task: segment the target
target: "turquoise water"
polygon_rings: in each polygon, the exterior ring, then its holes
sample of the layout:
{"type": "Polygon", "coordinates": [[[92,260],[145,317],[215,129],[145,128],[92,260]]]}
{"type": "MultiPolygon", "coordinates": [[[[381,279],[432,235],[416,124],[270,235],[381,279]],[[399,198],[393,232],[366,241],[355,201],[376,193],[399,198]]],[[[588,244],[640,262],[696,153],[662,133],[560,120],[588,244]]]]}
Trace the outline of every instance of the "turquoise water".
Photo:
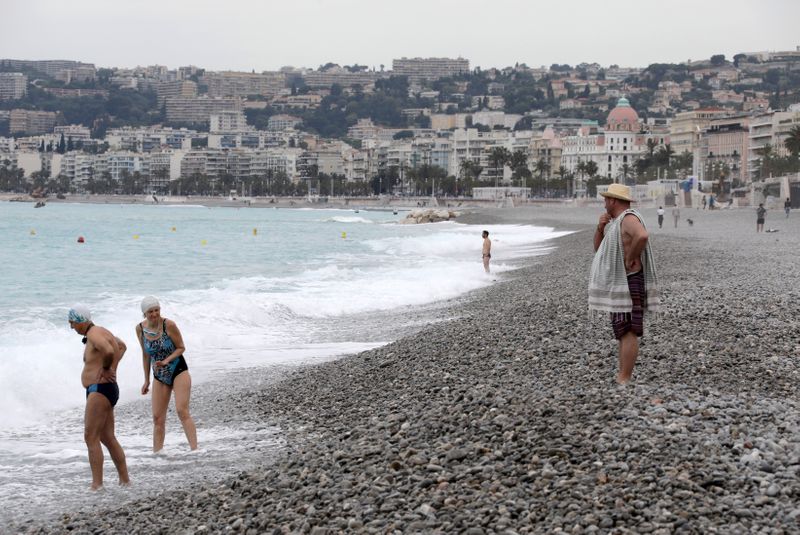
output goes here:
{"type": "Polygon", "coordinates": [[[378,225],[360,225],[353,231],[353,223],[368,221],[378,223],[398,220],[389,212],[372,212],[367,219],[332,211],[209,208],[194,206],[86,205],[52,204],[43,209],[33,209],[28,203],[3,203],[0,221],[0,248],[8,254],[6,267],[0,275],[0,284],[9,290],[2,297],[0,303],[7,306],[51,306],[107,293],[158,294],[179,289],[198,289],[211,287],[223,281],[255,276],[277,278],[335,261],[342,255],[361,255],[369,253],[364,241],[384,236],[387,230],[378,225]],[[342,239],[342,232],[349,232],[349,239],[342,239]],[[85,243],[77,243],[78,237],[84,237],[85,243]]]}
{"type": "MultiPolygon", "coordinates": [[[[176,320],[183,333],[194,378],[202,381],[216,370],[266,364],[274,360],[334,355],[357,351],[392,338],[391,329],[371,326],[367,336],[358,315],[379,313],[451,298],[492,283],[480,264],[481,228],[457,224],[397,225],[402,216],[383,211],[288,209],[209,208],[198,206],[51,204],[37,210],[29,203],[0,203],[0,246],[4,259],[0,280],[0,349],[5,357],[0,363],[0,396],[5,408],[0,423],[24,424],[49,412],[82,404],[81,391],[55,377],[77,377],[80,371],[75,334],[67,328],[66,311],[76,301],[89,306],[95,320],[123,339],[134,354],[138,349],[133,326],[142,319],[139,304],[144,295],[155,295],[161,300],[163,316],[176,320]],[[39,381],[55,394],[42,401],[14,377],[17,367],[42,371],[39,381]]],[[[494,240],[493,263],[495,274],[508,270],[514,258],[534,253],[544,241],[557,234],[541,226],[488,226],[494,240]]],[[[120,371],[122,393],[135,392],[141,371],[137,356],[123,360],[120,371]]]]}

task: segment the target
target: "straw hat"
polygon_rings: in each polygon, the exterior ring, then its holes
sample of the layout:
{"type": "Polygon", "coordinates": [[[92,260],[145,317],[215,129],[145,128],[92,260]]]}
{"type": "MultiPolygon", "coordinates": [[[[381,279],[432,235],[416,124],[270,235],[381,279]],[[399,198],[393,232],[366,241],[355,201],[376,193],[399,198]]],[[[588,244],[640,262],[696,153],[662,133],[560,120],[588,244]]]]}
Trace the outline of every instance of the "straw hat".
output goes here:
{"type": "Polygon", "coordinates": [[[601,196],[606,197],[632,202],[630,187],[624,185],[622,184],[614,183],[609,185],[608,190],[600,193],[601,196]]]}

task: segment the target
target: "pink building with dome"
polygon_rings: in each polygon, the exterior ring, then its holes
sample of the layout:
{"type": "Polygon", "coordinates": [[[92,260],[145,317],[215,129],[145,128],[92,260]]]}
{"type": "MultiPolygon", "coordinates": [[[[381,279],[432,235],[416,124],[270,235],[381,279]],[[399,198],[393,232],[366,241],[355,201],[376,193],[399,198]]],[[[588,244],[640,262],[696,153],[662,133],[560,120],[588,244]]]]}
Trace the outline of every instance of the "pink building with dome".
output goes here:
{"type": "MultiPolygon", "coordinates": [[[[626,98],[622,97],[608,115],[605,128],[601,128],[593,124],[588,124],[580,129],[576,135],[562,138],[562,165],[572,173],[577,175],[577,167],[580,162],[594,161],[598,169],[597,174],[621,183],[633,181],[635,174],[634,164],[647,150],[647,140],[654,139],[659,146],[669,143],[668,136],[648,132],[635,110],[626,98]]],[[[581,190],[581,184],[576,184],[576,192],[581,190]]]]}

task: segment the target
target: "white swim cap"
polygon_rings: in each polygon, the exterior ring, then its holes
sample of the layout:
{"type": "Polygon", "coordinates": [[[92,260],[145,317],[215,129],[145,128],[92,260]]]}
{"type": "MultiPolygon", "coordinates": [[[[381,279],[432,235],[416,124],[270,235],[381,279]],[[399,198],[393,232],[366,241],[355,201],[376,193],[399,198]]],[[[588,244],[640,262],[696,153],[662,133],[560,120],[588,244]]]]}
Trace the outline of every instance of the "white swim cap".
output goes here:
{"type": "Polygon", "coordinates": [[[80,304],[75,304],[69,309],[68,316],[68,321],[78,323],[82,323],[86,322],[91,321],[91,314],[87,306],[80,304]]]}
{"type": "Polygon", "coordinates": [[[152,296],[146,296],[141,303],[141,309],[143,313],[145,313],[153,308],[160,307],[159,301],[156,297],[152,296]]]}

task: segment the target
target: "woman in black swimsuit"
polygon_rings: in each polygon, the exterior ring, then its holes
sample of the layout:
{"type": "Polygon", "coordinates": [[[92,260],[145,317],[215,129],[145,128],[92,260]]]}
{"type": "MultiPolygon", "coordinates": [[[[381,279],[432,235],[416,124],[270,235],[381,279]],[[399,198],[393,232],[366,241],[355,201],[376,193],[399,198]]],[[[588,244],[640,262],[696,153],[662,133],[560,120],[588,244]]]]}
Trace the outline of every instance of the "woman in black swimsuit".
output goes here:
{"type": "Polygon", "coordinates": [[[166,415],[171,395],[174,391],[176,411],[180,420],[191,449],[197,449],[196,427],[189,411],[191,384],[191,377],[183,354],[185,349],[180,331],[174,321],[160,317],[160,305],[155,297],[149,296],[143,299],[141,306],[145,320],[136,326],[137,338],[142,348],[142,352],[145,381],[141,391],[145,396],[150,388],[150,370],[152,366],[154,379],[152,395],[152,409],[154,426],[153,451],[158,453],[164,446],[166,415]]]}

